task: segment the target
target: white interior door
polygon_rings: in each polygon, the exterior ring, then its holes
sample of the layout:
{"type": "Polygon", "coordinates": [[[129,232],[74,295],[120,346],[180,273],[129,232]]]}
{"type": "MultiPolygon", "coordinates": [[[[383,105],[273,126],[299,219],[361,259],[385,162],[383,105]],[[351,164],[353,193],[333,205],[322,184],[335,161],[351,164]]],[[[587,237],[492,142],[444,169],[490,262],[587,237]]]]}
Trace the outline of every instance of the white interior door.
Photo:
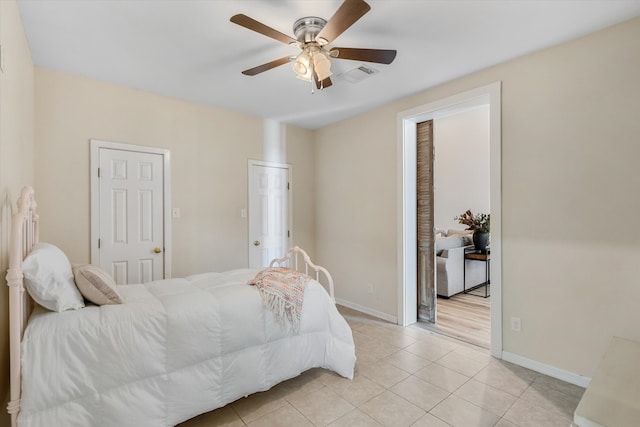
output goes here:
{"type": "Polygon", "coordinates": [[[110,273],[118,284],[141,283],[164,278],[163,183],[163,156],[158,154],[112,149],[100,148],[98,152],[99,160],[99,241],[98,245],[99,265],[110,273]]]}
{"type": "Polygon", "coordinates": [[[272,259],[282,256],[290,246],[290,226],[291,222],[290,207],[290,165],[250,161],[249,168],[249,264],[251,268],[267,267],[272,259]]]}

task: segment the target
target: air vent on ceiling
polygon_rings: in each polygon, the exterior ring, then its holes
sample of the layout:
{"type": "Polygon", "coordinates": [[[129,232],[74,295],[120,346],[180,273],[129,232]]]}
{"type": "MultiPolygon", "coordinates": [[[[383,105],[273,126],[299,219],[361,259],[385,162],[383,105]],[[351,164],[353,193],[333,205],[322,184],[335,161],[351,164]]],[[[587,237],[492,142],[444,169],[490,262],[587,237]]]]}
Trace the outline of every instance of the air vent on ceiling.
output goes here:
{"type": "Polygon", "coordinates": [[[358,67],[348,71],[339,75],[340,78],[351,83],[358,83],[367,78],[379,72],[378,70],[365,65],[362,65],[358,67]]]}

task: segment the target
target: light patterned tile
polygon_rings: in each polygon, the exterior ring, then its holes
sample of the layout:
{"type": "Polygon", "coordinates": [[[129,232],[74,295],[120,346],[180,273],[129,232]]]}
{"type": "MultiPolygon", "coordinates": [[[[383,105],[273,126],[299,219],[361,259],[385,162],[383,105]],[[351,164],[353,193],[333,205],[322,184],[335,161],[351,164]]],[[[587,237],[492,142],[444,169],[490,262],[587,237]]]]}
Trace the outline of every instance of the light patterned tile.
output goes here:
{"type": "Polygon", "coordinates": [[[354,406],[342,398],[328,387],[323,388],[305,395],[297,395],[293,398],[287,398],[290,404],[314,424],[324,426],[336,420],[347,413],[353,410],[354,406]]]}
{"type": "Polygon", "coordinates": [[[469,402],[454,395],[451,395],[429,412],[454,427],[493,427],[499,419],[499,417],[469,402]]]}
{"type": "Polygon", "coordinates": [[[385,363],[374,363],[372,364],[366,364],[362,366],[359,372],[363,375],[374,381],[383,387],[388,388],[396,384],[409,376],[410,374],[392,365],[385,363]]]}
{"type": "Polygon", "coordinates": [[[436,346],[447,349],[452,351],[460,347],[462,344],[458,341],[454,339],[433,333],[434,332],[430,332],[426,335],[421,336],[418,340],[424,343],[436,346]]]}
{"type": "Polygon", "coordinates": [[[425,339],[427,337],[433,336],[433,332],[423,329],[415,324],[410,326],[403,328],[403,332],[407,335],[419,340],[425,339]]]}
{"type": "Polygon", "coordinates": [[[396,352],[385,358],[382,362],[390,364],[405,371],[409,373],[414,373],[419,370],[431,363],[429,360],[425,359],[414,354],[404,350],[401,350],[396,352]]]}
{"type": "Polygon", "coordinates": [[[290,397],[295,394],[299,394],[304,395],[324,387],[323,378],[318,375],[314,370],[305,372],[298,376],[283,382],[272,388],[269,392],[277,393],[284,397],[290,397]]]}
{"type": "Polygon", "coordinates": [[[558,387],[553,387],[551,383],[547,382],[540,382],[534,381],[526,391],[521,395],[521,399],[525,400],[535,405],[567,417],[572,418],[574,412],[580,401],[581,397],[561,392],[558,387]]]}
{"type": "Polygon", "coordinates": [[[354,341],[356,341],[356,354],[359,359],[374,361],[384,358],[398,351],[399,347],[393,345],[375,338],[368,334],[358,334],[357,341],[354,336],[354,341]]]}
{"type": "Polygon", "coordinates": [[[423,341],[417,341],[417,342],[404,348],[405,350],[430,361],[435,361],[441,358],[452,351],[452,350],[449,346],[436,344],[432,343],[428,343],[423,341]]]}
{"type": "Polygon", "coordinates": [[[550,427],[570,425],[572,412],[583,393],[584,389],[493,358],[487,352],[416,327],[400,327],[347,309],[346,318],[352,329],[359,358],[356,367],[355,378],[352,382],[324,369],[312,369],[265,392],[255,394],[182,423],[179,427],[243,426],[245,421],[252,426],[313,426],[312,422],[289,402],[295,402],[313,418],[318,425],[345,426],[380,426],[448,427],[452,426],[479,427],[490,425],[509,403],[519,397],[496,423],[494,427],[550,427]],[[439,399],[438,386],[445,392],[453,391],[427,413],[421,407],[430,407],[430,399],[439,399]],[[485,364],[470,380],[460,370],[469,374],[477,369],[477,364],[485,364]],[[315,394],[317,398],[308,402],[309,394],[315,394]]]}
{"type": "Polygon", "coordinates": [[[576,398],[581,399],[586,389],[545,375],[539,375],[534,379],[533,385],[539,384],[546,387],[576,398]]]}
{"type": "Polygon", "coordinates": [[[352,381],[339,375],[329,370],[321,369],[319,375],[317,375],[316,380],[325,385],[328,386],[332,385],[336,383],[347,382],[352,381]]]}
{"type": "Polygon", "coordinates": [[[403,398],[426,411],[430,410],[436,405],[447,397],[450,393],[438,387],[420,379],[414,376],[411,376],[389,389],[403,398]]]}
{"type": "Polygon", "coordinates": [[[477,360],[463,355],[454,351],[447,354],[435,362],[440,365],[441,365],[467,376],[472,377],[478,373],[489,364],[489,360],[477,360]]]}
{"type": "Polygon", "coordinates": [[[432,363],[414,374],[416,376],[426,381],[450,392],[453,392],[470,379],[469,377],[447,368],[436,363],[432,363]]]}
{"type": "Polygon", "coordinates": [[[340,396],[355,406],[358,406],[362,404],[385,391],[385,388],[365,376],[359,376],[350,381],[348,380],[345,381],[335,382],[329,385],[332,390],[340,396]]]}
{"type": "Polygon", "coordinates": [[[376,421],[372,418],[367,415],[359,409],[354,409],[354,410],[343,416],[329,425],[328,427],[379,427],[382,425],[376,421]]]}
{"type": "Polygon", "coordinates": [[[280,427],[285,426],[308,427],[313,427],[313,424],[308,420],[290,404],[288,404],[268,414],[267,414],[248,424],[251,427],[280,427]]]}
{"type": "Polygon", "coordinates": [[[456,395],[492,413],[502,417],[518,398],[507,393],[494,388],[488,385],[475,380],[470,380],[453,393],[456,395]]]}
{"type": "Polygon", "coordinates": [[[225,406],[225,407],[203,414],[178,425],[177,427],[241,427],[245,425],[236,412],[229,406],[225,406]]]}
{"type": "Polygon", "coordinates": [[[359,409],[383,425],[389,427],[408,427],[424,415],[426,412],[392,392],[386,390],[385,392],[360,406],[359,409]]]}
{"type": "Polygon", "coordinates": [[[287,404],[287,402],[282,396],[282,394],[275,391],[269,391],[252,394],[245,398],[242,398],[234,402],[230,405],[234,410],[242,419],[246,423],[248,423],[287,404]]]}
{"type": "MultiPolygon", "coordinates": [[[[498,421],[498,423],[493,427],[518,427],[517,425],[503,418],[498,421]]],[[[569,427],[568,425],[567,427],[569,427]]]]}
{"type": "Polygon", "coordinates": [[[457,347],[453,352],[470,358],[476,360],[483,362],[487,364],[494,360],[498,359],[493,358],[488,350],[478,347],[474,347],[474,348],[467,346],[460,345],[462,346],[457,347]]]}
{"type": "Polygon", "coordinates": [[[479,381],[518,397],[526,390],[536,377],[536,373],[527,369],[505,362],[498,361],[490,363],[477,374],[473,378],[479,381]]]}
{"type": "Polygon", "coordinates": [[[389,344],[399,348],[403,348],[416,342],[417,340],[399,331],[394,331],[389,333],[384,334],[379,338],[389,344]]]}
{"type": "Polygon", "coordinates": [[[438,418],[428,413],[414,423],[411,427],[451,427],[451,426],[438,418]]]}
{"type": "Polygon", "coordinates": [[[504,417],[507,420],[512,422],[520,427],[566,427],[571,425],[572,419],[558,414],[532,404],[520,398],[507,412],[504,417]]]}

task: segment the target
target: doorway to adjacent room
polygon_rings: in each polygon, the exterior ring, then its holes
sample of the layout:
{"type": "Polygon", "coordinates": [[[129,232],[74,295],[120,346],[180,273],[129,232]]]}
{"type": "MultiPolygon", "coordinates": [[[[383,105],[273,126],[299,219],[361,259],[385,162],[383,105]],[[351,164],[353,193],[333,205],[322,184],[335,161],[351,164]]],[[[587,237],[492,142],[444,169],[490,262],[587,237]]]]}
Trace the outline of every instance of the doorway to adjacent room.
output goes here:
{"type": "Polygon", "coordinates": [[[490,270],[491,274],[490,341],[490,350],[494,356],[501,357],[502,353],[501,271],[501,191],[500,178],[501,174],[500,153],[501,130],[500,119],[500,82],[489,85],[409,110],[399,114],[399,192],[401,196],[399,200],[398,211],[399,243],[400,253],[398,259],[399,282],[398,297],[399,324],[404,325],[415,323],[418,319],[418,253],[416,184],[417,180],[416,154],[417,124],[429,120],[484,105],[488,105],[489,111],[490,202],[492,219],[491,238],[491,259],[490,270]]]}
{"type": "Polygon", "coordinates": [[[417,175],[418,297],[418,319],[422,327],[487,348],[490,344],[490,314],[489,254],[472,254],[473,245],[471,232],[455,218],[469,209],[477,214],[490,212],[489,171],[489,109],[487,105],[480,105],[457,111],[417,124],[417,143],[416,147],[417,175]]]}

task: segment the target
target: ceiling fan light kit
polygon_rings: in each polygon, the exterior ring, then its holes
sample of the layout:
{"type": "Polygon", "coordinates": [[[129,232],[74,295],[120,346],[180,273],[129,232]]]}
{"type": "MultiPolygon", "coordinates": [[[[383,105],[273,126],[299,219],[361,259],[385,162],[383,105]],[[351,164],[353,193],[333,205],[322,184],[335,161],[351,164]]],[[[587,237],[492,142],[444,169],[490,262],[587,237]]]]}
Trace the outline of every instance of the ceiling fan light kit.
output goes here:
{"type": "Polygon", "coordinates": [[[330,77],[332,73],[330,69],[331,63],[327,53],[318,47],[316,46],[308,45],[293,62],[292,66],[298,78],[309,82],[314,76],[314,71],[318,80],[322,81],[330,77]]]}
{"type": "Polygon", "coordinates": [[[331,76],[331,58],[390,64],[395,59],[396,51],[392,50],[348,48],[324,48],[370,10],[370,6],[363,0],[345,0],[335,13],[328,21],[322,18],[313,16],[304,17],[295,21],[293,28],[296,40],[243,14],[234,15],[229,21],[281,42],[299,47],[302,51],[297,56],[280,58],[275,60],[241,72],[249,76],[253,76],[281,65],[288,62],[292,62],[292,68],[299,79],[312,83],[312,94],[314,82],[317,89],[323,89],[332,85],[331,76]]]}

